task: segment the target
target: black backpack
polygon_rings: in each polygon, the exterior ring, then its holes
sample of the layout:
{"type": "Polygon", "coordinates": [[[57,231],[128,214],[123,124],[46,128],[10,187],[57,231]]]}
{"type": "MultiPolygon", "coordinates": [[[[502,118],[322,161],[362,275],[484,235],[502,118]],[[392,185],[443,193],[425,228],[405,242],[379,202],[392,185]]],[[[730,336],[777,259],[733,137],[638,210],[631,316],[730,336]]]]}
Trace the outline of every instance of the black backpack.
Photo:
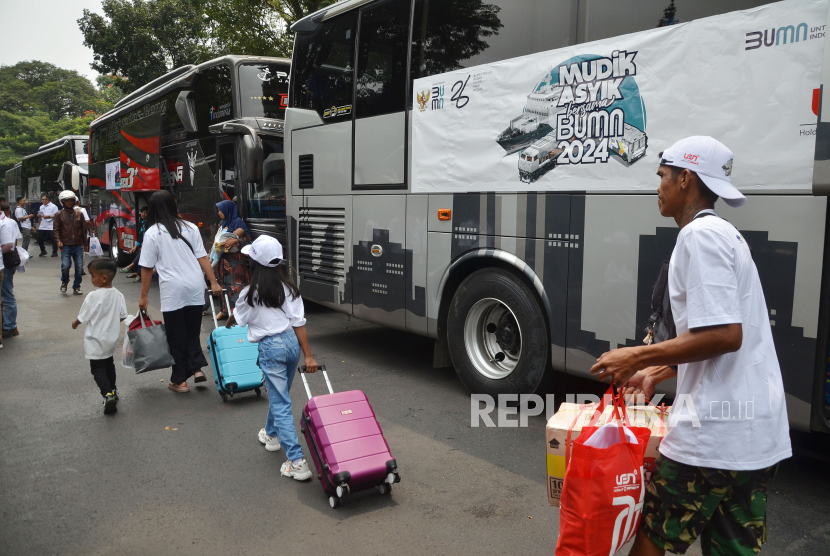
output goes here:
{"type": "MultiPolygon", "coordinates": [[[[652,313],[645,329],[647,335],[642,342],[648,345],[669,340],[678,337],[672,313],[668,284],[669,261],[663,261],[657,280],[653,288],[651,305],[652,313]]],[[[715,215],[707,212],[698,214],[694,219],[715,215]]]]}

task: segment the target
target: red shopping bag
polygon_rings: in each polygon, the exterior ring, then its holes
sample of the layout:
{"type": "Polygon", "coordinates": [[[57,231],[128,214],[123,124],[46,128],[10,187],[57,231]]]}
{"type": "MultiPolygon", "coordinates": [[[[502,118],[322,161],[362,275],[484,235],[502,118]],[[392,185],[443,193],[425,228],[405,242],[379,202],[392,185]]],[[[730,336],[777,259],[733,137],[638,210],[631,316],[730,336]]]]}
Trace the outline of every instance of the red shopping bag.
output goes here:
{"type": "Polygon", "coordinates": [[[566,469],[560,504],[560,530],[555,554],[559,556],[611,556],[635,536],[640,521],[645,491],[643,472],[644,453],[650,436],[649,428],[630,426],[623,401],[611,387],[603,398],[589,426],[583,428],[571,449],[570,432],[566,448],[566,469]],[[613,400],[614,409],[608,423],[603,427],[595,426],[609,400],[613,400]],[[590,445],[606,437],[609,433],[614,434],[613,443],[606,447],[590,445]],[[623,423],[630,432],[624,432],[623,423]],[[588,441],[597,434],[593,442],[588,441]]]}

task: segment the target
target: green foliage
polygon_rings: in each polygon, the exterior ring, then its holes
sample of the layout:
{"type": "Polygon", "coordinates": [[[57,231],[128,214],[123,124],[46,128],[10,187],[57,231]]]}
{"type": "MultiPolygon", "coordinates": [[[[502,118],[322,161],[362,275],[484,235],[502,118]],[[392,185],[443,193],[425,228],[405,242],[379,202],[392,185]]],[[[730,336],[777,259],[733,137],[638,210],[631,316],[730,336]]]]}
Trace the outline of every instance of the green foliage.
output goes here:
{"type": "Polygon", "coordinates": [[[210,22],[209,33],[213,40],[213,51],[216,56],[224,54],[240,54],[264,56],[285,56],[286,52],[290,53],[290,42],[284,40],[284,24],[267,0],[212,0],[206,4],[205,10],[210,22]],[[285,49],[285,41],[289,44],[288,52],[285,49]]]}
{"type": "Polygon", "coordinates": [[[12,66],[0,66],[0,180],[4,180],[6,171],[26,155],[37,151],[37,147],[66,135],[86,135],[93,119],[105,111],[123,94],[118,89],[105,93],[96,89],[88,79],[74,71],[59,68],[47,63],[36,61],[25,61],[12,66]]]}
{"type": "Polygon", "coordinates": [[[92,68],[102,74],[117,75],[124,78],[123,91],[130,92],[172,69],[186,64],[204,62],[212,57],[208,32],[209,23],[201,0],[104,0],[102,4],[103,16],[86,9],[77,23],[84,37],[84,45],[93,49],[93,59],[92,68]]]}
{"type": "Polygon", "coordinates": [[[102,0],[102,15],[86,9],[77,23],[84,37],[84,45],[93,49],[92,68],[100,73],[121,77],[120,90],[128,93],[181,65],[201,63],[225,54],[239,54],[265,56],[290,56],[293,37],[286,27],[306,14],[330,4],[335,0],[102,0]]]}
{"type": "Polygon", "coordinates": [[[25,61],[12,66],[0,66],[0,110],[13,113],[33,111],[42,111],[48,113],[51,119],[72,118],[81,117],[86,111],[96,109],[98,97],[94,87],[87,78],[74,71],[62,69],[47,63],[36,61],[25,61]]]}

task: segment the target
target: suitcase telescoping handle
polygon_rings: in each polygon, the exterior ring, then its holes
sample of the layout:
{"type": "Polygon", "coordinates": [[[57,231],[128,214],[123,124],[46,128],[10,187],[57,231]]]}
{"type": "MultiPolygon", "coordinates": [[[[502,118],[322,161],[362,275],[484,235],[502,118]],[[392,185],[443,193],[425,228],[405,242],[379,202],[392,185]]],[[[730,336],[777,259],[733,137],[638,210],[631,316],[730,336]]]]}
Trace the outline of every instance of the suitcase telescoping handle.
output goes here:
{"type": "MultiPolygon", "coordinates": [[[[216,314],[213,299],[213,295],[211,290],[207,289],[208,292],[210,292],[209,299],[210,299],[211,311],[215,326],[215,329],[219,327],[218,322],[216,318],[216,314]]],[[[227,307],[230,312],[230,304],[229,299],[227,293],[227,289],[221,289],[224,294],[226,302],[227,307]]]]}
{"type": "MultiPolygon", "coordinates": [[[[306,377],[306,366],[300,366],[298,370],[301,376],[309,400],[311,400],[312,396],[306,377]]],[[[324,378],[330,394],[334,393],[330,382],[325,369],[325,365],[319,365],[318,368],[321,371],[324,378]]]]}

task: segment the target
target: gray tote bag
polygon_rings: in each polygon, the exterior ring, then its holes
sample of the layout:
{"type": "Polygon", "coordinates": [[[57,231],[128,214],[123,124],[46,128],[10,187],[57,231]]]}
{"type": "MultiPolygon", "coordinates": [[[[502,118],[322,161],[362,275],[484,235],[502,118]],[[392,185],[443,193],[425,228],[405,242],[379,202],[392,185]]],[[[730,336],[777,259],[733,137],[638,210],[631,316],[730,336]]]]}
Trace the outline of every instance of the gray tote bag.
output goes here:
{"type": "Polygon", "coordinates": [[[137,374],[159,369],[168,368],[174,364],[174,360],[169,350],[164,324],[156,324],[145,312],[139,315],[141,322],[141,327],[127,332],[127,340],[131,344],[134,357],[134,367],[137,374]],[[146,314],[148,318],[142,318],[146,314]],[[150,326],[146,326],[149,321],[150,326]]]}

